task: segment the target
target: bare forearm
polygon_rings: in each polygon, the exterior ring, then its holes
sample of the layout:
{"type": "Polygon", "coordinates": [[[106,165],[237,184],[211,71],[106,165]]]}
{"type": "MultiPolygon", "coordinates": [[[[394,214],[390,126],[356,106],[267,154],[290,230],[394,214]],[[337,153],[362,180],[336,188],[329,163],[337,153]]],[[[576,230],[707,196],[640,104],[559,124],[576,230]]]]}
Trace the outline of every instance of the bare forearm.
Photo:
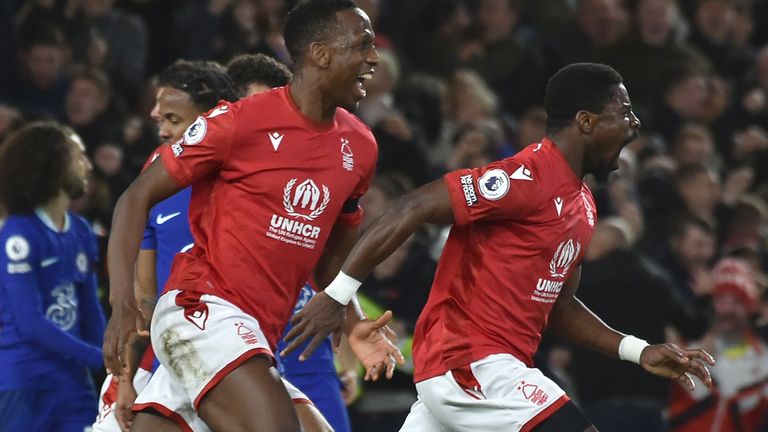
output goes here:
{"type": "Polygon", "coordinates": [[[578,344],[591,348],[608,356],[618,358],[618,347],[624,335],[612,329],[586,307],[578,298],[572,297],[566,302],[557,305],[550,316],[549,329],[561,336],[578,344]]]}
{"type": "Polygon", "coordinates": [[[108,264],[110,271],[110,304],[114,305],[119,302],[134,300],[133,279],[134,267],[138,254],[143,229],[145,225],[150,204],[131,193],[129,189],[119,200],[115,208],[112,224],[113,228],[108,245],[108,264]]]}

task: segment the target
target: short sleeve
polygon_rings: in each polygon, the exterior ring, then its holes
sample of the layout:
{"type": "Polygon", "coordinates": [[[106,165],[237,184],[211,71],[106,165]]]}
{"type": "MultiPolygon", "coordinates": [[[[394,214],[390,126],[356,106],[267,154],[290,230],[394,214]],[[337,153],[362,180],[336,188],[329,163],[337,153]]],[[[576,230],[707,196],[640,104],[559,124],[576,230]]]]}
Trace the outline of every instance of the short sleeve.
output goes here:
{"type": "MultiPolygon", "coordinates": [[[[364,210],[359,204],[359,200],[369,189],[375,173],[375,169],[377,158],[377,152],[373,151],[372,161],[365,174],[357,185],[352,193],[346,201],[343,206],[337,221],[349,227],[354,227],[358,226],[362,223],[364,216],[364,210]]],[[[371,134],[372,146],[376,150],[376,143],[371,134]]]]}
{"type": "Polygon", "coordinates": [[[160,157],[167,170],[180,186],[185,187],[219,168],[228,157],[231,148],[236,126],[236,119],[235,112],[238,106],[222,101],[216,108],[198,117],[185,132],[180,140],[170,145],[164,146],[160,152],[160,157]]]}
{"type": "Polygon", "coordinates": [[[449,191],[454,216],[457,225],[463,225],[478,221],[489,220],[513,220],[520,219],[538,206],[538,202],[541,196],[541,186],[536,179],[535,167],[519,162],[512,158],[508,158],[479,168],[457,170],[446,174],[443,179],[449,191]]]}

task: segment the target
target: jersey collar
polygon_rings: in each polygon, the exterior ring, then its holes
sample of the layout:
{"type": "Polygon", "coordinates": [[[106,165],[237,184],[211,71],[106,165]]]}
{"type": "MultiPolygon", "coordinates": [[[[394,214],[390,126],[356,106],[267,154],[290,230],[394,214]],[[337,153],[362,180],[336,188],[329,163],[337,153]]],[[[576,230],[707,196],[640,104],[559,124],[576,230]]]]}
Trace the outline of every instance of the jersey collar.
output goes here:
{"type": "Polygon", "coordinates": [[[59,233],[68,232],[70,225],[70,217],[68,212],[65,212],[64,218],[65,216],[64,226],[62,230],[60,231],[53,222],[47,213],[40,207],[39,207],[34,210],[39,219],[50,229],[55,232],[59,233]]]}

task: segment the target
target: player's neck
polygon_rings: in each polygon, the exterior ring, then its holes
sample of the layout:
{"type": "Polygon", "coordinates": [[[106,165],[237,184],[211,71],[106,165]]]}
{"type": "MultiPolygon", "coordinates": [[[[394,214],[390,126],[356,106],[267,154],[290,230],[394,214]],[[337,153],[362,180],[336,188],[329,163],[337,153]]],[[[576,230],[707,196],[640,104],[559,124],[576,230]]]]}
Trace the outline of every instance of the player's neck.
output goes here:
{"type": "Polygon", "coordinates": [[[65,192],[62,189],[59,194],[41,207],[43,211],[47,214],[56,227],[61,230],[65,227],[65,215],[71,201],[65,192]]]}
{"type": "Polygon", "coordinates": [[[555,145],[560,150],[574,174],[577,178],[582,179],[585,175],[583,166],[584,146],[580,141],[568,133],[567,128],[566,130],[547,136],[555,145]]]}
{"type": "Polygon", "coordinates": [[[316,123],[329,123],[333,121],[336,109],[336,103],[325,98],[317,81],[301,75],[296,75],[288,88],[288,94],[291,98],[298,109],[306,118],[316,123]]]}

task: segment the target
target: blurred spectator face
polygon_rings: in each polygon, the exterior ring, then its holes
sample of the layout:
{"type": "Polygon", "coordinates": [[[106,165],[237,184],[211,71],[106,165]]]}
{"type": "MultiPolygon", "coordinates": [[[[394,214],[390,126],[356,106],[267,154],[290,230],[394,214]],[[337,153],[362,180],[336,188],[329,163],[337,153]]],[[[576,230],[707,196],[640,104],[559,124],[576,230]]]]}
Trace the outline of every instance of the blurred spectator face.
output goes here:
{"type": "Polygon", "coordinates": [[[679,166],[694,165],[708,165],[711,161],[714,155],[714,143],[711,135],[707,129],[700,125],[685,125],[681,130],[672,145],[669,153],[679,166]]]}
{"type": "Polygon", "coordinates": [[[30,47],[25,53],[23,59],[24,64],[31,80],[35,86],[41,89],[48,89],[54,84],[61,73],[64,59],[64,54],[62,49],[56,45],[38,44],[30,47]]]}
{"type": "Polygon", "coordinates": [[[717,263],[712,272],[714,283],[712,295],[715,318],[715,324],[718,331],[732,334],[741,332],[748,327],[750,314],[758,309],[758,293],[753,272],[748,263],[742,259],[734,258],[724,258],[717,263]]]}
{"type": "Polygon", "coordinates": [[[10,133],[20,122],[22,118],[19,110],[14,107],[8,105],[0,104],[0,141],[10,133]]]}
{"type": "Polygon", "coordinates": [[[703,0],[698,3],[699,4],[695,14],[695,22],[697,27],[704,35],[710,39],[721,43],[726,41],[737,18],[737,13],[730,1],[716,0],[703,0]]]}
{"type": "Polygon", "coordinates": [[[590,40],[593,45],[600,47],[611,46],[615,44],[626,30],[628,23],[628,19],[627,12],[622,4],[617,0],[584,0],[579,3],[579,8],[577,12],[577,21],[582,31],[590,40]]]}
{"type": "Polygon", "coordinates": [[[697,269],[705,268],[709,262],[715,255],[715,239],[710,233],[695,225],[689,225],[679,238],[672,238],[670,242],[671,249],[685,267],[690,271],[697,269]]]}
{"type": "Polygon", "coordinates": [[[518,22],[519,12],[516,7],[512,4],[512,0],[481,0],[479,9],[477,13],[477,23],[483,35],[483,40],[488,43],[498,41],[510,35],[518,22]]]}
{"type": "Polygon", "coordinates": [[[449,99],[450,112],[455,121],[460,125],[465,125],[475,123],[486,119],[494,113],[496,108],[496,96],[478,74],[472,71],[466,70],[459,70],[454,75],[451,85],[449,99]]]}
{"type": "Polygon", "coordinates": [[[94,153],[94,163],[106,176],[110,177],[118,173],[122,167],[123,155],[122,151],[116,146],[112,144],[105,144],[98,147],[94,153]]]}
{"type": "Polygon", "coordinates": [[[715,314],[715,326],[720,333],[738,333],[746,327],[748,322],[748,313],[744,304],[736,295],[728,293],[714,296],[712,302],[715,314]]]}
{"type": "Polygon", "coordinates": [[[687,77],[676,83],[666,92],[665,99],[667,104],[680,114],[684,118],[690,120],[698,119],[702,117],[709,97],[707,77],[705,75],[697,73],[692,73],[687,77]]]}
{"type": "Polygon", "coordinates": [[[170,87],[160,87],[157,92],[156,99],[156,103],[151,114],[157,125],[159,138],[162,143],[168,143],[176,141],[181,138],[188,126],[193,123],[201,111],[195,105],[192,101],[189,94],[183,91],[170,87]]]}
{"type": "Polygon", "coordinates": [[[677,19],[677,9],[673,2],[669,0],[641,0],[636,9],[636,16],[639,34],[641,38],[646,44],[654,47],[663,45],[669,38],[672,32],[674,23],[677,19]]]}
{"type": "Polygon", "coordinates": [[[83,10],[86,16],[93,18],[101,16],[107,13],[112,7],[114,0],[82,0],[81,2],[83,10]]]}
{"type": "Polygon", "coordinates": [[[477,128],[471,128],[458,136],[453,148],[452,154],[449,158],[455,165],[452,169],[465,168],[471,168],[480,167],[486,165],[492,161],[493,144],[490,140],[488,135],[477,128]]]}
{"type": "Polygon", "coordinates": [[[77,127],[84,126],[92,123],[97,116],[106,110],[109,104],[109,100],[107,95],[103,93],[96,83],[88,79],[81,78],[73,81],[66,97],[65,106],[67,119],[70,124],[77,127]]]}
{"type": "Polygon", "coordinates": [[[709,170],[704,170],[678,182],[677,188],[688,209],[696,215],[707,219],[711,217],[718,202],[720,197],[720,184],[718,176],[713,172],[709,170]]]}

